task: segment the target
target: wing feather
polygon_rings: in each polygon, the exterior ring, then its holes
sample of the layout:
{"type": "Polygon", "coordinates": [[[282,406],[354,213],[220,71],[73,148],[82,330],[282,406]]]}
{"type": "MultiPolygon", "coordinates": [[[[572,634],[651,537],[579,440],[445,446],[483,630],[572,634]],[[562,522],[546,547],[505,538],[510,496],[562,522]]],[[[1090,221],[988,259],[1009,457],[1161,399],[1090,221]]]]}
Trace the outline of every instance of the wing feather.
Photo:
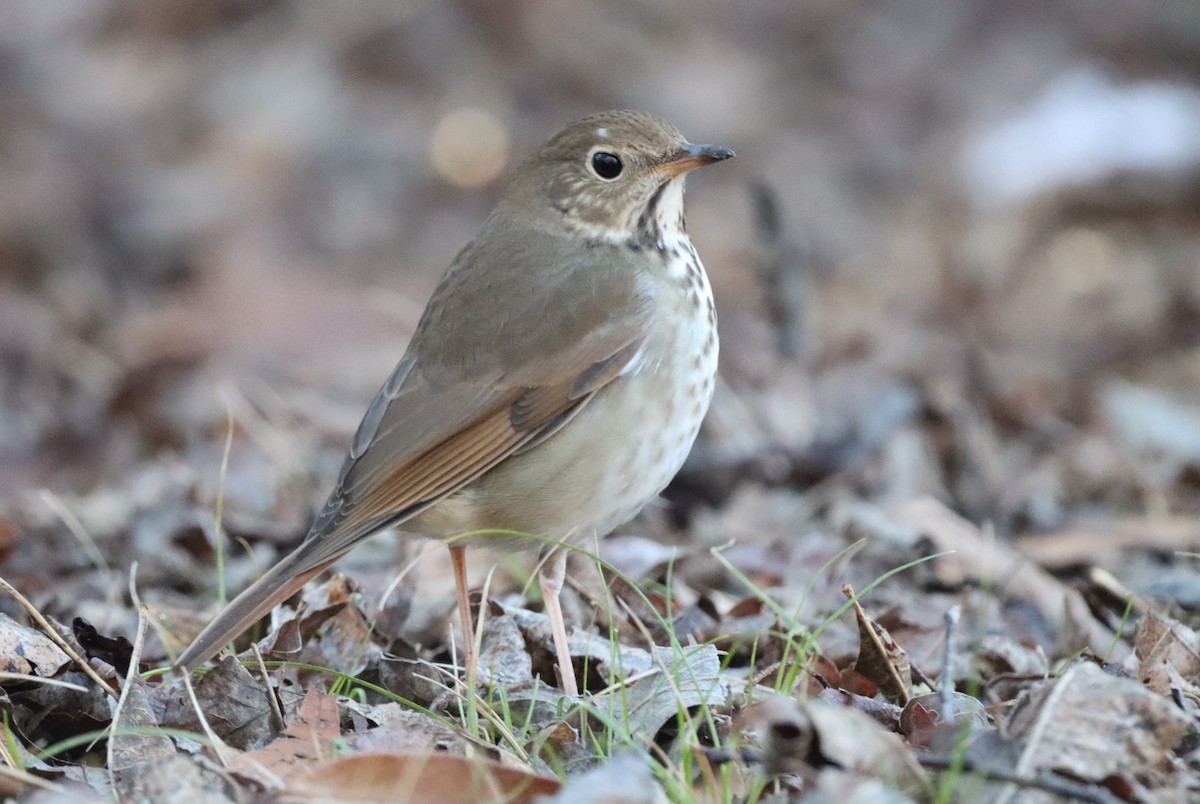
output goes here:
{"type": "Polygon", "coordinates": [[[219,614],[175,663],[177,668],[192,670],[321,570],[378,529],[416,515],[479,477],[504,459],[549,438],[634,360],[648,336],[655,303],[654,283],[614,250],[581,252],[569,241],[531,248],[532,237],[512,243],[510,254],[493,255],[486,266],[471,247],[464,249],[430,301],[407,352],[372,402],[357,432],[333,493],[304,541],[219,614]],[[502,285],[515,301],[509,309],[481,318],[502,285]],[[548,265],[530,266],[535,254],[548,265]]]}

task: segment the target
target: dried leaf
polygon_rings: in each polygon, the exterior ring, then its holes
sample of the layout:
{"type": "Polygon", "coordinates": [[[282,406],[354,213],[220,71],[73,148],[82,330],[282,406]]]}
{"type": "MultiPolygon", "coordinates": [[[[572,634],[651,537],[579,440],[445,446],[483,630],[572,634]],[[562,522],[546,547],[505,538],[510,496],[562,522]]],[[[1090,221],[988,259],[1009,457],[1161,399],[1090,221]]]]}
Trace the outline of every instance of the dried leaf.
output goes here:
{"type": "Polygon", "coordinates": [[[901,739],[858,710],[815,701],[804,706],[788,698],[774,697],[764,701],[760,711],[764,726],[764,768],[769,774],[798,773],[810,779],[829,767],[850,772],[857,776],[882,780],[901,789],[917,789],[925,784],[925,774],[901,739]]]}
{"type": "Polygon", "coordinates": [[[1088,647],[1098,654],[1106,652],[1112,643],[1112,634],[1084,608],[1068,610],[1064,602],[1069,590],[1059,581],[995,538],[989,538],[978,528],[933,498],[921,498],[903,506],[894,517],[900,522],[918,527],[931,540],[934,551],[947,553],[934,561],[934,569],[940,583],[950,588],[957,588],[966,584],[980,584],[1001,590],[1006,600],[1025,602],[1034,606],[1041,619],[1051,624],[1066,650],[1088,647]],[[1085,645],[1065,644],[1076,635],[1087,640],[1085,645]]]}
{"type": "MultiPolygon", "coordinates": [[[[252,675],[234,658],[228,656],[201,677],[195,685],[196,697],[211,727],[225,741],[235,748],[247,750],[261,745],[272,737],[271,722],[272,709],[268,697],[275,694],[252,675]]],[[[197,732],[202,731],[191,702],[179,683],[155,690],[152,699],[162,725],[197,732]]]]}
{"type": "Polygon", "coordinates": [[[478,758],[435,753],[431,754],[363,754],[322,763],[294,776],[279,797],[279,802],[388,802],[403,801],[412,804],[474,804],[487,801],[502,801],[517,804],[532,804],[538,797],[554,794],[561,788],[558,780],[478,758]]]}
{"type": "Polygon", "coordinates": [[[148,758],[142,765],[128,769],[137,773],[130,784],[118,783],[122,801],[138,801],[153,802],[157,801],[198,802],[202,804],[218,804],[242,801],[243,794],[229,775],[217,769],[203,764],[198,757],[173,756],[163,759],[148,758]]]}
{"type": "Polygon", "coordinates": [[[1179,622],[1149,612],[1139,621],[1135,637],[1136,676],[1150,690],[1161,695],[1166,695],[1179,688],[1177,679],[1185,683],[1184,691],[1195,695],[1200,684],[1200,634],[1179,622]]]}
{"type": "Polygon", "coordinates": [[[1109,521],[1090,522],[1072,526],[1052,532],[1022,537],[1017,542],[1018,548],[1044,568],[1053,571],[1061,571],[1077,566],[1092,565],[1115,566],[1125,552],[1152,550],[1161,552],[1200,551],[1200,523],[1192,516],[1170,517],[1115,517],[1109,521]]]}
{"type": "Polygon", "coordinates": [[[45,677],[53,677],[71,661],[62,650],[49,638],[39,631],[19,624],[6,615],[0,612],[0,671],[25,675],[34,674],[45,677]]]}
{"type": "Polygon", "coordinates": [[[663,725],[681,712],[700,705],[719,706],[727,700],[727,692],[720,678],[720,662],[716,648],[708,644],[677,649],[655,647],[656,663],[665,668],[593,699],[594,705],[621,723],[627,723],[631,733],[647,740],[653,739],[663,725]]]}
{"type": "Polygon", "coordinates": [[[307,767],[312,761],[328,754],[332,743],[340,737],[339,715],[336,700],[328,694],[314,688],[308,691],[301,705],[281,736],[259,749],[236,757],[229,765],[230,772],[257,780],[264,785],[273,786],[281,779],[286,779],[298,769],[307,767]]]}
{"type": "Polygon", "coordinates": [[[628,753],[622,753],[584,773],[570,777],[558,793],[548,798],[539,800],[539,804],[667,804],[667,797],[650,768],[647,756],[628,753]]]}
{"type": "Polygon", "coordinates": [[[887,630],[868,616],[854,595],[853,589],[847,586],[842,590],[852,602],[860,637],[859,653],[854,669],[875,683],[888,700],[904,703],[908,701],[912,688],[911,665],[906,651],[895,642],[887,630]]]}
{"type": "Polygon", "coordinates": [[[1194,724],[1176,706],[1133,681],[1107,674],[1094,664],[1084,662],[1073,665],[1056,679],[1039,684],[1014,710],[1007,722],[1007,735],[1022,743],[1022,753],[1014,771],[1024,776],[1044,770],[1099,784],[1118,777],[1133,790],[1140,801],[1183,792],[1181,769],[1171,753],[1194,724]]]}
{"type": "Polygon", "coordinates": [[[425,754],[434,752],[460,755],[467,755],[471,743],[462,733],[441,720],[422,712],[418,712],[393,702],[380,705],[367,705],[348,699],[339,701],[341,706],[371,722],[374,726],[345,737],[349,747],[360,752],[425,754]]]}
{"type": "Polygon", "coordinates": [[[177,754],[174,742],[167,736],[122,733],[126,730],[151,728],[159,725],[150,705],[150,699],[145,682],[135,676],[133,682],[124,688],[119,721],[113,723],[113,734],[110,738],[111,748],[110,770],[114,773],[117,789],[124,800],[134,800],[145,797],[145,790],[156,785],[146,777],[159,773],[158,768],[175,759],[177,754]]]}
{"type": "Polygon", "coordinates": [[[533,685],[533,671],[532,660],[515,617],[510,613],[502,613],[496,616],[490,616],[485,619],[478,664],[481,681],[510,689],[523,689],[533,685]]]}

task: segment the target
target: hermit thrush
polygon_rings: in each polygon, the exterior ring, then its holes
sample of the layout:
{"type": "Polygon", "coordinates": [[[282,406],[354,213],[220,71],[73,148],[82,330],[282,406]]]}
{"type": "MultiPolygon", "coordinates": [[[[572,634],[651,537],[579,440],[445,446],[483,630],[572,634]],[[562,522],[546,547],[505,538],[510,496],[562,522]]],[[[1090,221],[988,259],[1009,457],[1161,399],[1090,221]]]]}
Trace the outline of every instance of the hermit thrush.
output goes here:
{"type": "Polygon", "coordinates": [[[559,602],[566,554],[547,542],[572,543],[604,534],[631,517],[662,490],[681,466],[697,434],[713,392],[719,345],[710,283],[684,228],[684,175],[695,168],[734,156],[728,148],[689,144],[672,125],[645,113],[621,111],[593,115],[563,128],[521,166],[475,238],[459,253],[433,293],[406,352],[364,415],[332,495],[302,544],[229,604],[180,657],[174,667],[189,672],[362,540],[386,526],[443,538],[488,528],[530,534],[540,538],[491,534],[450,541],[462,621],[469,646],[472,632],[463,559],[465,543],[550,552],[539,580],[551,623],[563,692],[578,693],[559,602]]]}

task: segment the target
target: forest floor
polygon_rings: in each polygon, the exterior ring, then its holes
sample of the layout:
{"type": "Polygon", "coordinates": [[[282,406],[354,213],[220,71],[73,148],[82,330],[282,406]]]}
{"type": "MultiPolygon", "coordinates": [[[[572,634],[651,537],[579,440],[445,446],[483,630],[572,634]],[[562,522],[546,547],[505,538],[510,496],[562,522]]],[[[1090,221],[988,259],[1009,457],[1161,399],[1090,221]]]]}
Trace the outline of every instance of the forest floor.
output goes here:
{"type": "Polygon", "coordinates": [[[32,800],[795,801],[1189,801],[1200,794],[1200,154],[1185,143],[1200,119],[1196,34],[1164,10],[1076,12],[1069,3],[1023,8],[997,23],[980,1],[947,16],[922,0],[871,9],[766,4],[681,22],[664,10],[637,20],[537,3],[499,19],[468,2],[415,11],[380,2],[341,17],[322,4],[225,2],[189,12],[114,0],[74,11],[30,0],[0,36],[7,74],[0,87],[0,507],[0,704],[4,727],[0,790],[32,800]],[[481,647],[480,677],[465,680],[448,550],[394,531],[375,536],[237,641],[239,652],[182,681],[163,670],[218,609],[300,540],[333,484],[359,416],[401,352],[437,276],[494,203],[503,153],[473,164],[477,139],[458,147],[450,98],[504,97],[488,118],[520,155],[572,117],[612,105],[645,105],[739,156],[690,180],[689,228],[713,279],[723,333],[720,382],[698,445],[663,499],[613,535],[572,554],[564,600],[581,697],[561,695],[532,558],[468,550],[481,647]],[[1069,156],[1112,130],[1116,143],[1162,142],[1183,131],[1178,165],[1101,149],[1075,174],[1069,156]],[[475,170],[455,179],[426,157],[431,136],[475,170]]]}

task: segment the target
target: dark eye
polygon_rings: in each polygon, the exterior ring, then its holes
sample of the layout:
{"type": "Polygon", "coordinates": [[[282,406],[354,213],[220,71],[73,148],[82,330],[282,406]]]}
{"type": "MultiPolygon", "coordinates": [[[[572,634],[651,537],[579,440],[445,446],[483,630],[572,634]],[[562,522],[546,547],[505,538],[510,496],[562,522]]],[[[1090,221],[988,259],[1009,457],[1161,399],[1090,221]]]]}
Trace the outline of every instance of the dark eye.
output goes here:
{"type": "Polygon", "coordinates": [[[614,154],[602,151],[598,151],[592,156],[591,163],[593,169],[598,176],[606,180],[611,180],[617,178],[622,171],[623,167],[621,159],[614,154]]]}

